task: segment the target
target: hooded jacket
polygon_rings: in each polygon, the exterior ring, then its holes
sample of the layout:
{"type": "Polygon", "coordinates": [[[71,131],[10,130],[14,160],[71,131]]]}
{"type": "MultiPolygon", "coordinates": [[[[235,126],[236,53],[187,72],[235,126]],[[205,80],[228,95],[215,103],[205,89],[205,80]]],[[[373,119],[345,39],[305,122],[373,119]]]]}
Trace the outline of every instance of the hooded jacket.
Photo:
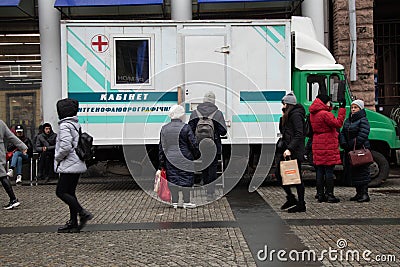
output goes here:
{"type": "Polygon", "coordinates": [[[332,107],[329,107],[318,98],[316,98],[309,108],[310,114],[310,119],[313,131],[312,149],[313,155],[313,161],[315,165],[321,165],[330,166],[338,164],[341,164],[340,151],[339,153],[338,130],[342,127],[346,112],[346,108],[340,108],[338,114],[338,119],[331,113],[332,107]]]}
{"type": "MultiPolygon", "coordinates": [[[[197,109],[202,115],[206,117],[210,116],[213,112],[217,111],[216,112],[212,119],[214,124],[214,142],[217,148],[217,154],[222,154],[222,149],[221,136],[227,135],[227,129],[226,125],[225,120],[222,113],[215,104],[209,102],[205,102],[198,105],[197,109]]],[[[196,131],[196,127],[199,121],[199,117],[195,109],[191,114],[188,125],[189,124],[194,134],[196,131]]]]}
{"type": "Polygon", "coordinates": [[[75,151],[78,143],[79,135],[78,131],[76,129],[80,129],[80,125],[78,122],[78,117],[76,116],[63,118],[58,122],[59,126],[59,133],[56,139],[55,153],[54,164],[54,171],[57,173],[83,173],[87,170],[85,162],[79,159],[75,151]],[[75,130],[74,125],[76,128],[75,130]]]}
{"type": "Polygon", "coordinates": [[[40,153],[42,152],[42,148],[47,146],[47,150],[46,151],[54,153],[55,149],[57,134],[53,132],[52,128],[49,129],[51,129],[49,134],[47,134],[44,132],[43,132],[37,136],[35,147],[36,151],[40,153]]]}
{"type": "Polygon", "coordinates": [[[287,149],[291,152],[291,159],[297,159],[301,161],[303,160],[305,138],[304,133],[305,111],[304,107],[300,104],[296,104],[289,112],[287,121],[284,126],[282,118],[280,118],[279,129],[282,135],[283,147],[282,149],[283,151],[287,149]]]}

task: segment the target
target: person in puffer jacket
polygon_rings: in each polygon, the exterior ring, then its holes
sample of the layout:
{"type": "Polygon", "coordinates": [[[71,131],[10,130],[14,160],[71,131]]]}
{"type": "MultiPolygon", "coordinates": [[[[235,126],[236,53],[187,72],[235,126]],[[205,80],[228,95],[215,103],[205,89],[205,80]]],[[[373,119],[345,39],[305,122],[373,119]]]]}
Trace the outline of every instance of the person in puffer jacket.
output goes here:
{"type": "Polygon", "coordinates": [[[309,108],[310,114],[310,119],[313,131],[313,141],[312,146],[313,160],[316,171],[316,177],[317,197],[319,202],[337,203],[341,200],[334,196],[334,179],[333,172],[335,164],[341,164],[340,151],[339,153],[338,130],[342,127],[346,112],[345,106],[345,102],[340,104],[340,106],[337,119],[332,112],[331,98],[327,95],[319,94],[309,108]]]}
{"type": "Polygon", "coordinates": [[[59,134],[57,135],[54,159],[55,172],[60,174],[56,190],[56,195],[69,206],[70,214],[70,220],[66,223],[67,224],[57,229],[59,233],[64,233],[79,232],[85,225],[87,221],[93,218],[93,215],[81,206],[76,196],[76,189],[80,175],[87,170],[85,162],[79,159],[78,155],[76,154],[75,149],[77,147],[79,136],[77,129],[79,130],[80,126],[77,115],[79,104],[77,100],[67,98],[58,101],[56,106],[59,119],[59,134]],[[80,218],[80,222],[78,226],[78,213],[80,218]]]}
{"type": "Polygon", "coordinates": [[[344,173],[347,181],[351,181],[352,185],[356,188],[356,195],[350,199],[350,201],[365,202],[369,202],[370,198],[368,194],[368,185],[371,180],[369,168],[369,164],[356,167],[352,167],[349,162],[348,153],[354,149],[360,149],[364,147],[370,149],[370,144],[368,138],[370,130],[370,126],[364,108],[364,102],[358,99],[353,101],[351,104],[351,113],[347,119],[345,120],[343,128],[340,134],[340,145],[345,150],[344,165],[344,173]]]}
{"type": "Polygon", "coordinates": [[[282,98],[282,110],[283,114],[281,118],[280,117],[279,129],[282,136],[282,147],[280,151],[276,151],[276,164],[275,175],[279,181],[282,181],[282,177],[280,171],[280,162],[289,157],[293,160],[297,160],[300,175],[301,183],[295,185],[297,193],[298,201],[295,197],[291,190],[290,185],[284,185],[282,186],[286,194],[286,202],[281,207],[282,210],[288,209],[288,213],[305,212],[306,210],[306,204],[304,199],[305,189],[302,177],[301,164],[304,158],[304,148],[305,138],[304,134],[305,110],[303,106],[297,103],[297,99],[293,93],[291,91],[282,98]]]}
{"type": "Polygon", "coordinates": [[[173,208],[178,208],[179,191],[182,191],[183,195],[183,208],[193,208],[197,206],[190,201],[190,189],[194,183],[194,165],[193,160],[198,157],[199,152],[195,137],[189,125],[182,121],[185,115],[185,112],[183,107],[179,105],[173,105],[169,112],[170,122],[162,127],[160,134],[159,152],[160,168],[165,168],[167,179],[172,184],[170,187],[173,208]]]}

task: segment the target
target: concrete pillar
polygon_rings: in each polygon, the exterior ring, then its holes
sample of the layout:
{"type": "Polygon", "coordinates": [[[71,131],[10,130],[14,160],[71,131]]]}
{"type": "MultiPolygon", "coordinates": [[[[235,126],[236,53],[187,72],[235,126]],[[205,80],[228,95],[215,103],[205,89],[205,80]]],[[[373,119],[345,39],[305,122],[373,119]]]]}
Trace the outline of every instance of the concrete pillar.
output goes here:
{"type": "Polygon", "coordinates": [[[174,20],[192,20],[192,0],[171,0],[171,19],[174,20]]]}
{"type": "Polygon", "coordinates": [[[312,19],[318,41],[326,46],[324,39],[325,39],[324,35],[325,27],[324,28],[325,23],[325,19],[324,15],[325,13],[324,8],[324,4],[327,0],[305,0],[302,4],[302,15],[306,17],[310,17],[312,19]]]}
{"type": "Polygon", "coordinates": [[[48,122],[51,123],[54,129],[58,130],[58,118],[56,110],[56,103],[62,96],[61,69],[61,50],[60,17],[60,12],[54,8],[54,1],[44,0],[38,0],[39,21],[40,41],[41,62],[42,72],[41,104],[44,122],[48,122]]]}

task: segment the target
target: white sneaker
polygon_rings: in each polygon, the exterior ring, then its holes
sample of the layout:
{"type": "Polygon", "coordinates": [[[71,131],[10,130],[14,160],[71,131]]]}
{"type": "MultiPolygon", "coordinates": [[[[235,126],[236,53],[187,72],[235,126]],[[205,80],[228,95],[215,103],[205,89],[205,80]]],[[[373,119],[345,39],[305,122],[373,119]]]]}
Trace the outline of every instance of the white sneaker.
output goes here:
{"type": "Polygon", "coordinates": [[[173,208],[176,209],[178,208],[178,203],[172,203],[173,208]]]}
{"type": "Polygon", "coordinates": [[[196,206],[196,204],[192,203],[183,203],[183,207],[184,209],[189,208],[195,208],[196,206]]]}
{"type": "Polygon", "coordinates": [[[17,175],[16,180],[16,184],[18,184],[22,183],[22,175],[17,175]]]}
{"type": "Polygon", "coordinates": [[[13,177],[13,169],[9,169],[7,173],[8,178],[9,177],[13,177]]]}

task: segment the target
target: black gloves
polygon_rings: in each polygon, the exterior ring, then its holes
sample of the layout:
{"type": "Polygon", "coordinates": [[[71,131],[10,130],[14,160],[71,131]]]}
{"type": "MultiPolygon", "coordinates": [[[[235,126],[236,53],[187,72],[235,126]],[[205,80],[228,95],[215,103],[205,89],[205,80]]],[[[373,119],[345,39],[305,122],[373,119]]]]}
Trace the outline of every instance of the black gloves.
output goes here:
{"type": "Polygon", "coordinates": [[[346,101],[344,98],[342,102],[340,102],[339,107],[341,108],[345,108],[346,106],[346,101]]]}

